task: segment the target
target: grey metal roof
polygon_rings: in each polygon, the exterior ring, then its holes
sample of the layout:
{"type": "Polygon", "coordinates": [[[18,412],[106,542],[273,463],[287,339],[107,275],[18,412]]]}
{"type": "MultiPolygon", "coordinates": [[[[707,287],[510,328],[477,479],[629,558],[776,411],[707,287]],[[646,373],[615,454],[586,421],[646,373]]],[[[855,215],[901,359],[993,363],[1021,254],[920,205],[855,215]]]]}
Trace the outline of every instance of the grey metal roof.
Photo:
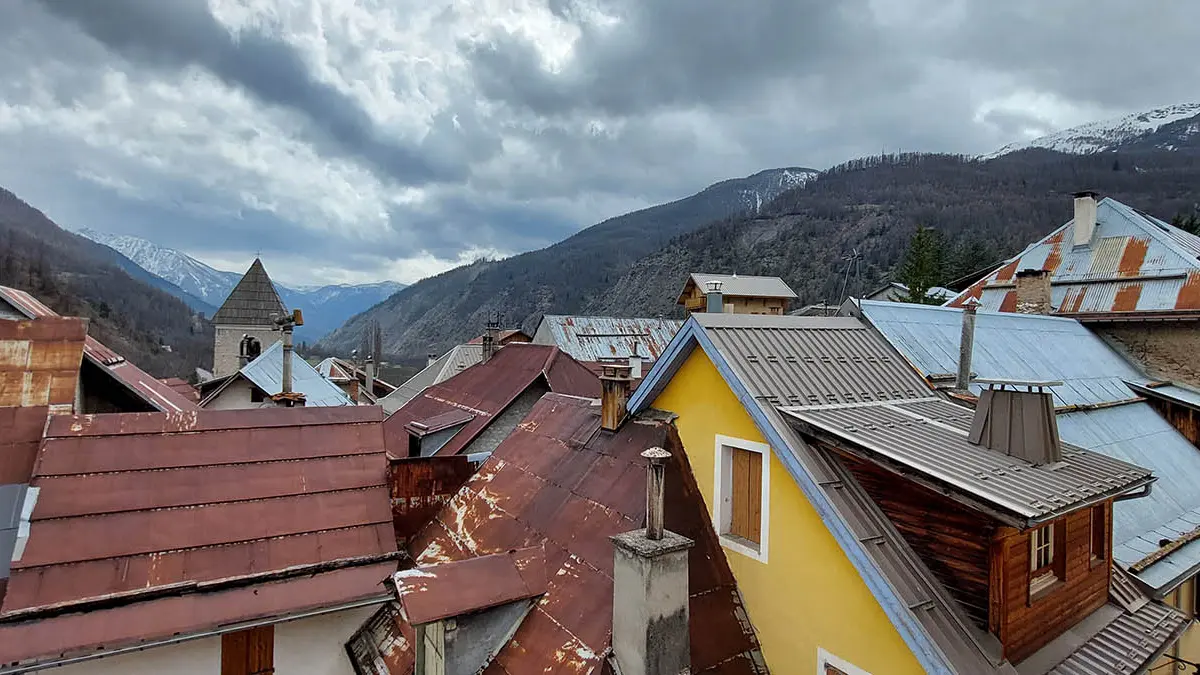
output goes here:
{"type": "Polygon", "coordinates": [[[1199,309],[1196,294],[1186,290],[1200,273],[1200,239],[1166,223],[1110,198],[1104,198],[1097,205],[1097,221],[1090,246],[1073,246],[1074,220],[1057,228],[1043,239],[1032,244],[998,269],[974,284],[948,303],[957,306],[971,296],[980,299],[980,309],[1014,311],[1013,273],[1026,268],[1051,270],[1052,293],[1051,306],[1059,313],[1104,313],[1118,311],[1169,311],[1179,309],[1199,309]]]}
{"type": "Polygon", "coordinates": [[[401,408],[429,387],[445,381],[466,369],[482,361],[482,344],[465,344],[456,346],[396,388],[393,392],[377,401],[383,407],[385,414],[390,415],[401,408]]]}
{"type": "Polygon", "coordinates": [[[1050,670],[1048,675],[1100,675],[1144,673],[1171,645],[1175,643],[1190,624],[1189,618],[1179,611],[1160,603],[1149,602],[1142,605],[1135,611],[1118,612],[1115,617],[1063,661],[1050,670]]]}
{"type": "Polygon", "coordinates": [[[722,294],[728,296],[765,297],[794,299],[799,296],[780,278],[773,276],[752,276],[694,273],[690,275],[689,281],[697,286],[702,292],[706,290],[708,281],[722,281],[722,294]]]}
{"type": "Polygon", "coordinates": [[[1061,463],[1038,466],[1016,457],[972,444],[967,440],[974,410],[935,397],[920,400],[802,408],[783,408],[782,413],[801,423],[803,432],[822,438],[835,438],[896,469],[916,474],[939,486],[945,486],[1011,523],[1020,527],[1050,519],[1088,504],[1141,486],[1155,480],[1147,469],[1063,443],[1061,463]]]}
{"type": "MultiPolygon", "coordinates": [[[[1125,381],[1147,381],[1144,376],[1098,337],[1074,319],[1038,315],[977,311],[973,343],[972,371],[976,378],[1051,379],[1064,382],[1052,390],[1057,406],[1085,405],[1127,400],[1136,397],[1125,381]]],[[[857,303],[864,315],[922,375],[929,377],[955,374],[958,364],[963,310],[956,308],[864,300],[857,303]]],[[[982,388],[974,382],[970,389],[978,396],[982,388]]]]}
{"type": "Polygon", "coordinates": [[[28,484],[5,484],[0,486],[0,580],[8,578],[10,574],[10,566],[18,534],[26,494],[29,488],[28,484]]]}
{"type": "Polygon", "coordinates": [[[636,345],[638,356],[655,361],[671,341],[683,322],[679,320],[656,318],[633,318],[582,316],[544,315],[533,338],[536,344],[553,344],[579,361],[596,362],[606,358],[631,356],[636,345]]]}
{"type": "MultiPolygon", "coordinates": [[[[341,406],[354,404],[344,391],[323,376],[302,358],[294,356],[292,364],[293,391],[305,394],[305,407],[341,406]]],[[[276,341],[258,357],[242,368],[238,374],[245,377],[271,397],[282,392],[283,341],[276,341]]],[[[219,395],[223,387],[208,398],[219,395]]]]}
{"type": "Polygon", "coordinates": [[[930,388],[885,342],[879,339],[860,320],[843,317],[806,317],[701,313],[694,316],[716,345],[735,364],[758,395],[773,405],[812,405],[901,399],[927,396],[930,388]]]}
{"type": "Polygon", "coordinates": [[[287,313],[283,303],[260,260],[256,258],[245,274],[213,317],[212,322],[219,324],[252,325],[273,325],[272,315],[282,315],[287,313]]]}
{"type": "Polygon", "coordinates": [[[1138,393],[1156,398],[1163,399],[1200,410],[1200,393],[1189,388],[1173,384],[1161,385],[1150,387],[1135,381],[1126,382],[1138,393]]]}

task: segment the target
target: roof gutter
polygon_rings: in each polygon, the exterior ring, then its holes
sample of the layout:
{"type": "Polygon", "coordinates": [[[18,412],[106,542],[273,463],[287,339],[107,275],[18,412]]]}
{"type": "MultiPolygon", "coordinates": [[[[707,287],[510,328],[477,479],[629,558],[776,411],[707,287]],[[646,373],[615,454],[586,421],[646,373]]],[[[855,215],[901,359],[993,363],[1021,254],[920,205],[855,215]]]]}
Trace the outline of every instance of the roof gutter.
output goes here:
{"type": "Polygon", "coordinates": [[[80,656],[59,658],[49,661],[0,668],[0,675],[23,673],[70,665],[118,655],[130,653],[202,639],[253,628],[304,619],[358,608],[382,604],[392,599],[391,593],[384,593],[335,605],[297,613],[226,625],[215,629],[155,640],[126,647],[100,651],[80,656]]]}

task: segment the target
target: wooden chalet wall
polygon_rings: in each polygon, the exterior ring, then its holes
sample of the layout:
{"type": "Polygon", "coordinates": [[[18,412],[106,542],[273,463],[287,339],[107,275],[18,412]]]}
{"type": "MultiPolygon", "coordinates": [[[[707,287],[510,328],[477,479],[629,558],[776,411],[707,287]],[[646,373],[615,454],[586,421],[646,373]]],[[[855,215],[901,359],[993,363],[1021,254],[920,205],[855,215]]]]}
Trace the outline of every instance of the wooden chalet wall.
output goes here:
{"type": "MultiPolygon", "coordinates": [[[[1085,508],[1055,521],[1055,528],[1065,528],[1065,532],[1055,537],[1064,537],[1060,552],[1065,553],[1065,580],[1046,590],[1035,599],[1029,595],[1030,534],[1006,527],[997,528],[993,541],[993,588],[995,592],[992,597],[994,619],[992,629],[1004,646],[1004,656],[1014,663],[1018,663],[1107,602],[1110,571],[1110,543],[1103,559],[1093,564],[1091,557],[1091,528],[1090,509],[1085,508]]],[[[1111,542],[1111,501],[1105,505],[1106,542],[1111,542]]]]}
{"type": "Polygon", "coordinates": [[[995,523],[988,517],[973,511],[943,496],[866,462],[841,454],[842,461],[909,544],[977,625],[986,630],[988,626],[990,545],[995,523]]]}
{"type": "MultiPolygon", "coordinates": [[[[724,313],[781,315],[786,313],[788,306],[789,300],[785,298],[773,298],[725,295],[723,299],[724,303],[724,313]]],[[[690,312],[706,312],[707,298],[705,292],[701,289],[693,287],[685,297],[684,302],[685,309],[690,312]]]]}
{"type": "Polygon", "coordinates": [[[1200,447],[1200,413],[1187,406],[1147,396],[1147,402],[1154,408],[1181,434],[1194,444],[1200,447]]]}

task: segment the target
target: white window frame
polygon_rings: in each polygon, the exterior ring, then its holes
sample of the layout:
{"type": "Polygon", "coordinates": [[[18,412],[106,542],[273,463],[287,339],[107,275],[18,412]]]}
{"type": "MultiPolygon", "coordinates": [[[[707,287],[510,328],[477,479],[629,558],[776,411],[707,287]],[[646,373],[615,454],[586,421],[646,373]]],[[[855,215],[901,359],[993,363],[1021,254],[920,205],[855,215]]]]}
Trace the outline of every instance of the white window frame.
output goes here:
{"type": "Polygon", "coordinates": [[[763,443],[717,434],[715,438],[714,469],[714,493],[712,497],[713,510],[712,515],[714,528],[723,547],[764,563],[768,563],[770,484],[770,447],[763,443]],[[762,454],[760,521],[760,541],[757,547],[749,545],[740,539],[736,539],[726,534],[729,529],[731,517],[732,454],[726,448],[733,448],[762,454]]]}
{"type": "Polygon", "coordinates": [[[826,671],[826,666],[830,665],[850,675],[872,675],[867,671],[862,669],[830,653],[822,648],[818,647],[817,669],[816,671],[818,675],[825,675],[826,671]]]}

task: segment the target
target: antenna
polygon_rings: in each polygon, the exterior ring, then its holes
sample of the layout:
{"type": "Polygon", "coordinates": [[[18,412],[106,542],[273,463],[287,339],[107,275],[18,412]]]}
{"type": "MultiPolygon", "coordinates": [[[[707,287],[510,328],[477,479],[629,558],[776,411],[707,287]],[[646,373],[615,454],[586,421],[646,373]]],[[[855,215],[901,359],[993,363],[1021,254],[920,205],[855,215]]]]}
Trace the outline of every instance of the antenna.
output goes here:
{"type": "Polygon", "coordinates": [[[861,253],[855,247],[849,256],[842,257],[847,262],[841,291],[838,299],[843,300],[847,297],[846,292],[850,276],[851,270],[854,269],[857,283],[859,263],[862,257],[861,253]]]}

